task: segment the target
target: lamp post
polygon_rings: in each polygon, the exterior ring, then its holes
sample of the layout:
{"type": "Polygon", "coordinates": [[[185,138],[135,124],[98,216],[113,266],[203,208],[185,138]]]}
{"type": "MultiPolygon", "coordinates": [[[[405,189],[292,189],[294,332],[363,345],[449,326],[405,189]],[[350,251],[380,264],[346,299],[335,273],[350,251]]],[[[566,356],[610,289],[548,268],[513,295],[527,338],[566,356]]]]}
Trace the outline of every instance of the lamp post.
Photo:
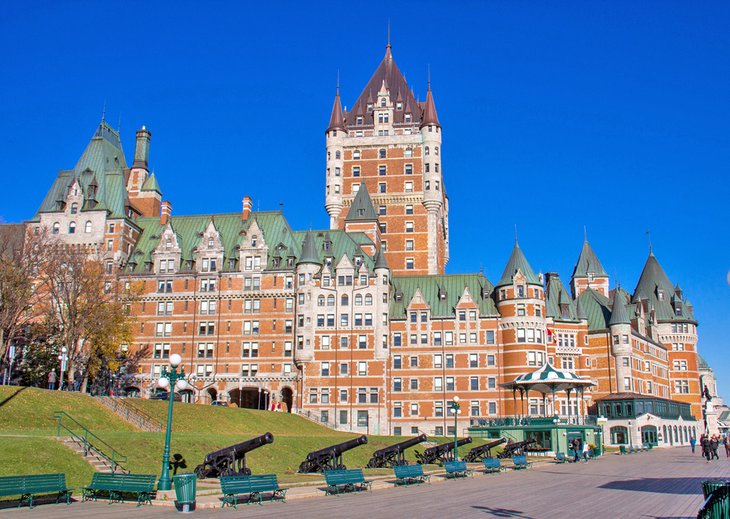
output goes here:
{"type": "Polygon", "coordinates": [[[628,420],[628,428],[629,444],[631,450],[633,448],[632,439],[632,421],[630,420],[628,420]]]}
{"type": "Polygon", "coordinates": [[[61,349],[61,353],[58,355],[58,359],[60,362],[60,372],[58,390],[62,390],[64,375],[68,358],[67,349],[64,345],[61,349]]]}
{"type": "Polygon", "coordinates": [[[458,461],[458,416],[460,408],[459,401],[459,395],[454,396],[452,402],[450,402],[450,408],[454,415],[455,424],[454,435],[454,461],[458,461]]]}
{"type": "Polygon", "coordinates": [[[169,400],[164,452],[163,452],[161,476],[158,483],[158,490],[163,491],[171,489],[171,482],[169,472],[170,446],[171,438],[172,416],[175,389],[181,391],[187,388],[188,384],[185,379],[184,367],[177,370],[183,360],[179,354],[172,354],[169,359],[170,369],[164,366],[158,384],[160,388],[168,390],[168,396],[169,400]]]}

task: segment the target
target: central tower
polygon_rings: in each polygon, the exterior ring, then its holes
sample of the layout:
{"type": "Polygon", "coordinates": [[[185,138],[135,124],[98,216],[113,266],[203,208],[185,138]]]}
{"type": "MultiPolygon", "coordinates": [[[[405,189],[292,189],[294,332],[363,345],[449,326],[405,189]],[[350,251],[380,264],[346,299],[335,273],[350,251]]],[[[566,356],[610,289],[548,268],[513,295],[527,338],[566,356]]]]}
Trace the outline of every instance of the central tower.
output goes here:
{"type": "Polygon", "coordinates": [[[343,111],[338,87],[326,136],[326,208],[330,217],[330,229],[343,229],[346,215],[359,189],[367,189],[378,217],[381,240],[376,246],[384,251],[393,275],[443,274],[449,256],[448,237],[448,202],[442,172],[442,139],[441,130],[429,82],[425,102],[418,101],[394,61],[389,43],[383,59],[350,111],[343,111]]]}

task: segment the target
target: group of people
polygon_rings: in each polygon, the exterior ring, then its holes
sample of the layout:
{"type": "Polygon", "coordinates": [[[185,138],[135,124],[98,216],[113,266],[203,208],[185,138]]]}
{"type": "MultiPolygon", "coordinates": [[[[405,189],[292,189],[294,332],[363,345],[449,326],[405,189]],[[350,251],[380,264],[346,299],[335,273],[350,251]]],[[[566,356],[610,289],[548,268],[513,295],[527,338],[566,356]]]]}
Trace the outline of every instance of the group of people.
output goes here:
{"type": "MultiPolygon", "coordinates": [[[[708,464],[715,459],[719,460],[718,449],[721,444],[725,446],[726,457],[730,458],[730,438],[726,435],[712,435],[702,434],[699,439],[699,443],[701,450],[701,455],[705,458],[708,464]]],[[[695,438],[691,438],[690,443],[693,454],[694,453],[697,442],[695,438]]]]}
{"type": "Polygon", "coordinates": [[[573,462],[579,462],[582,454],[585,463],[587,463],[589,458],[590,450],[590,445],[586,442],[577,437],[570,440],[569,445],[572,449],[574,454],[573,462]]]}
{"type": "MultiPolygon", "coordinates": [[[[72,380],[67,380],[63,381],[63,386],[61,389],[65,390],[76,391],[80,390],[83,374],[80,370],[76,370],[75,372],[71,374],[72,380]]],[[[52,369],[48,375],[47,382],[47,387],[49,390],[53,390],[57,389],[57,377],[56,370],[52,369]]]]}

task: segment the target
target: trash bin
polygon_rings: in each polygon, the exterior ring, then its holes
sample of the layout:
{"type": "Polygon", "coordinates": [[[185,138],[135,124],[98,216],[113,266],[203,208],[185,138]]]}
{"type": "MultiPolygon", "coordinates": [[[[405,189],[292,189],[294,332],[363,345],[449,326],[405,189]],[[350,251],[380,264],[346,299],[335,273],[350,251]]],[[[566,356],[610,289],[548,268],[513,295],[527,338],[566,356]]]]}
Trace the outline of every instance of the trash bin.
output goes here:
{"type": "Polygon", "coordinates": [[[702,482],[703,494],[706,500],[712,492],[717,489],[728,485],[728,482],[724,480],[706,480],[702,482]]]}
{"type": "Polygon", "coordinates": [[[176,497],[176,506],[179,511],[184,512],[191,512],[195,510],[196,500],[197,475],[193,473],[184,473],[173,476],[173,480],[176,497]]]}

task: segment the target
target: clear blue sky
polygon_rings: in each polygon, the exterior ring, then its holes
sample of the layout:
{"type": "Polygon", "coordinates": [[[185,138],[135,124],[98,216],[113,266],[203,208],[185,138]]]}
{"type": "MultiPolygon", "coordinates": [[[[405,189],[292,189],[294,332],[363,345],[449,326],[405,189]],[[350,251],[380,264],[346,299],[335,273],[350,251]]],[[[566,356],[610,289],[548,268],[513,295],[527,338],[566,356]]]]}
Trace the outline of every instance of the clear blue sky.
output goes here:
{"type": "Polygon", "coordinates": [[[0,26],[0,152],[4,193],[0,217],[9,223],[32,217],[58,170],[73,167],[98,123],[106,101],[108,122],[120,124],[128,161],[133,153],[134,131],[144,123],[152,130],[151,162],[175,214],[239,211],[244,194],[252,195],[255,208],[276,209],[281,201],[294,228],[327,227],[324,203],[324,132],[330,113],[338,68],[344,104],[351,105],[384,54],[387,20],[391,20],[394,57],[418,95],[425,97],[428,64],[444,137],[443,170],[450,200],[451,256],[448,272],[475,272],[482,266],[489,279],[498,279],[510,253],[516,223],[522,247],[535,270],[558,271],[567,283],[581,246],[583,228],[612,279],[632,292],[647,255],[647,228],[657,256],[673,282],[682,284],[700,322],[700,350],[719,373],[721,391],[730,399],[730,363],[726,362],[730,309],[728,203],[728,166],[730,162],[730,2],[628,1],[522,2],[505,0],[489,2],[339,3],[263,2],[14,2],[4,5],[0,26]]]}

